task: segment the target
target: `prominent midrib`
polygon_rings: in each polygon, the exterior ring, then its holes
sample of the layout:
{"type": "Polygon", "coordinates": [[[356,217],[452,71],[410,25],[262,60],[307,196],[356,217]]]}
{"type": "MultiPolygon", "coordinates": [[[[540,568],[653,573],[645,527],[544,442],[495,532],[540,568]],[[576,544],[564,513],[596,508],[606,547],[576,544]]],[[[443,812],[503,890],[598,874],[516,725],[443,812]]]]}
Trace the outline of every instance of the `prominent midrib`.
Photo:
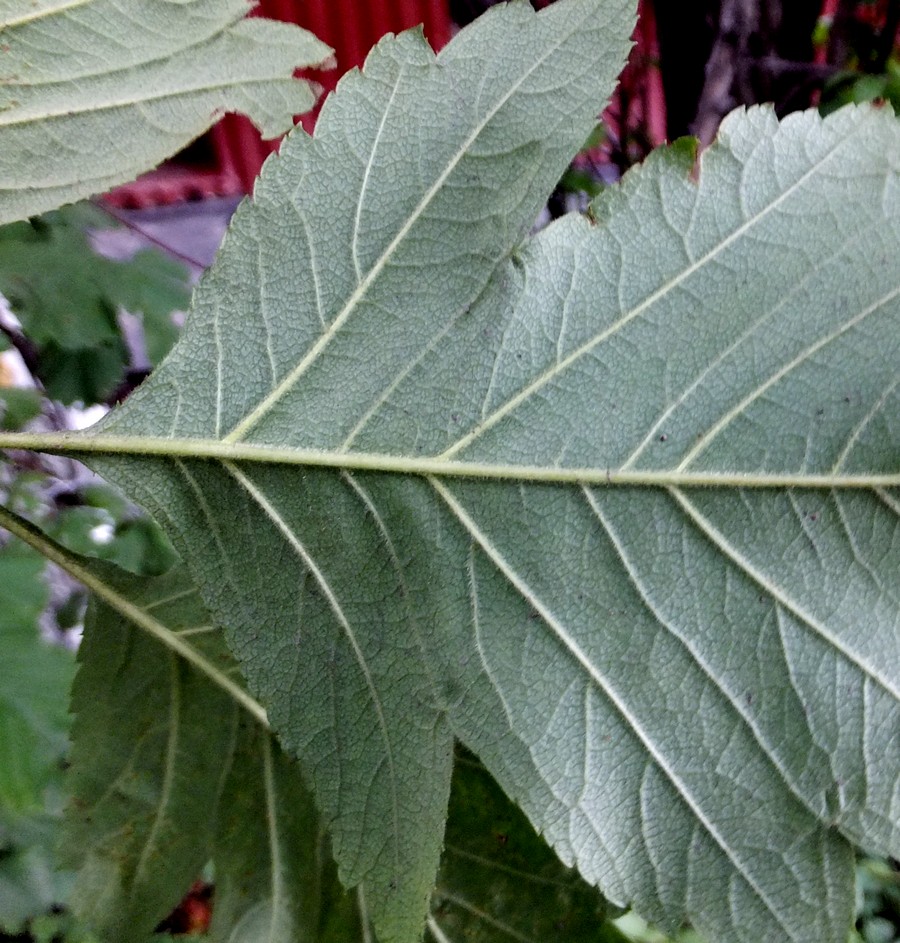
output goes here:
{"type": "Polygon", "coordinates": [[[338,471],[370,471],[390,474],[569,485],[652,487],[853,489],[900,488],[900,471],[852,474],[767,471],[747,472],[738,470],[700,471],[665,469],[641,471],[600,466],[566,467],[468,461],[425,456],[409,456],[364,452],[345,452],[228,442],[212,439],[149,437],[65,432],[61,433],[0,433],[0,449],[29,450],[56,454],[85,455],[110,455],[180,459],[199,459],[322,468],[338,471]]]}
{"type": "Polygon", "coordinates": [[[331,342],[345,324],[398,249],[479,137],[498,113],[520,89],[530,76],[569,39],[565,36],[557,43],[552,45],[499,99],[477,124],[426,192],[392,240],[354,290],[330,325],[295,366],[254,409],[225,436],[223,441],[230,443],[239,442],[297,382],[331,342]]]}

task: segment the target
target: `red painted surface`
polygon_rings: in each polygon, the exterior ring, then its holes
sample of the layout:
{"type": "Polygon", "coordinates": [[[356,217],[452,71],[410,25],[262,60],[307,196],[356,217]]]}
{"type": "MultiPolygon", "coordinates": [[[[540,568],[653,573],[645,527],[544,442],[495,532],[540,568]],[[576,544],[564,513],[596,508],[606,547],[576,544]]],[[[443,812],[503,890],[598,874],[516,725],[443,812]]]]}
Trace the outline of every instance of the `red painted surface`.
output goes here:
{"type": "MultiPolygon", "coordinates": [[[[438,50],[450,39],[452,26],[446,0],[261,0],[256,14],[300,24],[334,48],[338,67],[332,71],[306,74],[321,85],[326,95],[348,69],[361,66],[370,48],[386,33],[401,31],[421,23],[432,46],[438,50]]],[[[265,158],[278,147],[278,141],[264,142],[247,119],[229,114],[208,134],[209,154],[208,164],[188,166],[178,158],[132,184],[118,189],[106,198],[117,206],[131,207],[162,204],[211,196],[238,195],[249,192],[265,158]]],[[[611,143],[589,155],[593,161],[608,162],[613,155],[626,163],[641,159],[649,149],[665,142],[666,110],[661,76],[654,4],[672,0],[639,0],[639,19],[634,35],[635,47],[604,118],[611,143]]],[[[874,17],[884,14],[887,0],[880,0],[871,6],[861,5],[859,13],[874,17]]],[[[840,0],[822,0],[822,18],[833,18],[840,0]]],[[[316,110],[301,119],[308,131],[313,127],[316,110]]],[[[825,61],[826,49],[817,50],[817,61],[825,61]]],[[[547,6],[553,0],[535,0],[538,7],[547,6]]]]}
{"type": "Polygon", "coordinates": [[[659,67],[659,50],[656,20],[653,0],[638,0],[638,21],[633,38],[635,43],[629,62],[621,78],[617,97],[621,100],[624,92],[630,104],[625,108],[620,107],[620,121],[625,121],[625,127],[617,127],[618,133],[643,134],[647,139],[646,144],[655,148],[666,141],[666,112],[661,73],[659,67]]]}

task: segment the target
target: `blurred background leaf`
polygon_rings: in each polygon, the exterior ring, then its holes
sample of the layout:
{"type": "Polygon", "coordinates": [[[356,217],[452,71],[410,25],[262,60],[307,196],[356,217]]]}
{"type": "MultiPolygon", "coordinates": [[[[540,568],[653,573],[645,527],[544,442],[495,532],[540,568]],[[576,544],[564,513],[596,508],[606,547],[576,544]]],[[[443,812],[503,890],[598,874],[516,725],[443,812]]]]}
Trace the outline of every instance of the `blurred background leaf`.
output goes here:
{"type": "Polygon", "coordinates": [[[91,204],[80,204],[0,228],[0,288],[31,346],[22,358],[49,396],[64,403],[95,403],[109,400],[130,370],[145,373],[165,355],[178,336],[175,313],[186,310],[190,301],[190,274],[187,266],[155,248],[140,250],[129,259],[117,260],[98,255],[90,240],[90,229],[107,229],[118,225],[110,216],[91,204]],[[137,323],[123,321],[123,311],[137,318],[137,323]]]}

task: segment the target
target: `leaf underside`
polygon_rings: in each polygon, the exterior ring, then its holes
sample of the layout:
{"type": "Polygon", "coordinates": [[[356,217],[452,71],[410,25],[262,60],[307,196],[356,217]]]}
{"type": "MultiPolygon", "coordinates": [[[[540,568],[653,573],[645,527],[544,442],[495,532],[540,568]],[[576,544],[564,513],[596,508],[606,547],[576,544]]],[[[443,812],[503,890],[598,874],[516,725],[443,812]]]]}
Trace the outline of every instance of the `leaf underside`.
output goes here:
{"type": "Polygon", "coordinates": [[[322,64],[331,52],[312,35],[292,25],[258,19],[242,20],[249,8],[245,0],[189,0],[172,4],[142,0],[85,0],[76,4],[6,0],[0,5],[0,191],[0,223],[22,219],[125,182],[154,167],[205,131],[226,111],[246,112],[268,138],[290,129],[293,115],[308,111],[315,99],[310,84],[292,77],[294,69],[322,64]]]}
{"type": "Polygon", "coordinates": [[[524,4],[495,9],[434,58],[414,34],[384,42],[325,106],[314,140],[295,132],[236,217],[216,265],[199,289],[184,338],[156,375],[79,447],[114,452],[90,460],[155,514],[174,539],[279,736],[309,771],[345,884],[362,883],[381,940],[416,940],[437,860],[455,735],[474,751],[560,854],[608,896],[669,927],[687,918],[714,940],[845,941],[853,902],[851,843],[897,855],[900,796],[899,488],[882,486],[900,474],[900,276],[900,126],[888,112],[864,108],[778,120],[765,108],[731,115],[695,174],[685,149],[661,151],[594,202],[591,219],[567,217],[530,239],[524,235],[568,158],[582,140],[622,58],[631,2],[564,0],[536,16],[524,4]],[[606,471],[644,473],[655,487],[600,485],[606,471]],[[292,468],[276,459],[292,452],[318,455],[320,467],[292,468]],[[259,445],[261,461],[230,461],[228,449],[259,445]],[[142,454],[142,441],[171,442],[172,456],[142,454]],[[534,468],[560,475],[558,484],[530,481],[534,468]],[[813,477],[821,488],[768,486],[813,477]],[[730,485],[687,487],[700,477],[730,485]],[[409,474],[424,457],[432,474],[409,474]]]}
{"type": "Polygon", "coordinates": [[[102,562],[80,560],[7,512],[0,512],[2,523],[37,547],[93,590],[71,703],[75,719],[62,859],[78,873],[70,900],[74,909],[104,940],[149,939],[155,927],[171,911],[209,860],[215,865],[216,885],[212,940],[289,942],[315,938],[327,902],[334,910],[340,896],[331,859],[310,795],[297,766],[280,751],[258,706],[247,696],[238,669],[182,566],[160,577],[141,579],[102,562]]]}
{"type": "MultiPolygon", "coordinates": [[[[345,892],[338,883],[327,840],[297,766],[280,749],[255,705],[234,696],[244,688],[220,632],[211,622],[183,567],[156,578],[139,578],[100,562],[82,560],[2,508],[0,522],[93,589],[73,701],[76,716],[69,780],[73,795],[66,816],[64,858],[78,873],[71,904],[105,940],[145,939],[209,860],[216,876],[211,941],[289,943],[299,939],[327,943],[366,940],[364,896],[345,892]]],[[[566,869],[472,756],[456,757],[444,852],[428,924],[438,941],[521,939],[606,942],[621,939],[607,921],[605,901],[574,872],[566,869]],[[526,906],[522,900],[523,883],[530,888],[526,906]]]]}

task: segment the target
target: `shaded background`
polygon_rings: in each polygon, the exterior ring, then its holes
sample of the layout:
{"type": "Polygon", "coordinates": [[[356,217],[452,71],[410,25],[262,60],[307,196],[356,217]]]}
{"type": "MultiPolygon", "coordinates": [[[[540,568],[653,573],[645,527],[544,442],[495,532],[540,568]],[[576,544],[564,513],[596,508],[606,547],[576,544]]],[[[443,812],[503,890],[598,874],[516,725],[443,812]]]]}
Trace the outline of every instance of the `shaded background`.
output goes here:
{"type": "MultiPolygon", "coordinates": [[[[711,141],[722,117],[736,106],[772,101],[780,114],[817,104],[826,111],[846,102],[884,98],[900,110],[900,65],[897,53],[900,0],[639,0],[640,15],[631,59],[604,120],[605,134],[593,149],[587,169],[604,180],[615,176],[662,142],[693,133],[704,143],[711,141]]],[[[443,46],[457,28],[473,20],[497,0],[261,0],[258,14],[297,23],[313,32],[336,49],[337,69],[310,75],[328,92],[347,69],[361,66],[369,49],[382,35],[422,24],[434,48],[443,46]]],[[[121,209],[157,206],[214,196],[231,197],[247,194],[265,158],[278,142],[263,142],[248,120],[229,115],[211,131],[174,160],[135,183],[114,191],[106,202],[121,209]]],[[[303,121],[308,130],[315,121],[315,112],[303,121]]],[[[547,6],[552,0],[531,0],[535,7],[547,6]]]]}

